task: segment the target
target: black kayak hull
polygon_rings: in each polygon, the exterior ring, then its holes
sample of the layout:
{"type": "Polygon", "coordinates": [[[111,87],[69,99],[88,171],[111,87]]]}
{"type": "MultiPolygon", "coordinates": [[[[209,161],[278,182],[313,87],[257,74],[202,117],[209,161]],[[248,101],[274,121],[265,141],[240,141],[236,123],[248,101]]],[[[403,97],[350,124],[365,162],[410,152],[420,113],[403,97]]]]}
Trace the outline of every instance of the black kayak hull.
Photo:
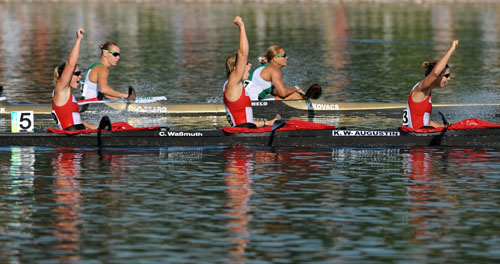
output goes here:
{"type": "Polygon", "coordinates": [[[96,134],[61,135],[46,132],[24,133],[0,133],[0,146],[34,146],[57,147],[88,147],[100,145],[118,147],[151,147],[174,146],[231,146],[235,145],[256,146],[268,146],[272,140],[272,146],[353,147],[400,147],[423,146],[462,147],[485,147],[500,148],[500,128],[447,131],[436,133],[410,133],[397,130],[312,130],[290,131],[276,131],[271,141],[271,133],[253,133],[227,134],[221,130],[175,131],[169,131],[165,128],[158,130],[130,131],[116,132],[103,132],[99,140],[96,134]]]}

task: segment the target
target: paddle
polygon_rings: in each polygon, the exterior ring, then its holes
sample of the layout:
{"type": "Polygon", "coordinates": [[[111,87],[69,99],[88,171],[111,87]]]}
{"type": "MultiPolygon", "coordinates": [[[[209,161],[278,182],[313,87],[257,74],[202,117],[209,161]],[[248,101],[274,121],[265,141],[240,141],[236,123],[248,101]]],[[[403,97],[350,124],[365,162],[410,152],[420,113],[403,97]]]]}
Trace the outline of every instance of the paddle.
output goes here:
{"type": "Polygon", "coordinates": [[[322,89],[320,85],[318,84],[312,84],[308,89],[304,97],[304,99],[317,99],[321,97],[322,93],[322,89]]]}
{"type": "Polygon", "coordinates": [[[448,121],[445,115],[440,111],[439,110],[439,115],[441,116],[443,124],[444,124],[445,128],[447,128],[451,125],[448,121]]]}
{"type": "Polygon", "coordinates": [[[272,144],[274,136],[276,130],[282,127],[286,124],[286,121],[284,120],[275,120],[275,121],[272,126],[272,130],[271,133],[269,140],[268,146],[272,146],[272,144]]]}
{"type": "Polygon", "coordinates": [[[106,130],[111,131],[112,127],[111,122],[108,116],[103,116],[101,119],[101,120],[98,127],[97,138],[98,143],[97,144],[99,147],[102,146],[101,132],[102,130],[106,130]]]}

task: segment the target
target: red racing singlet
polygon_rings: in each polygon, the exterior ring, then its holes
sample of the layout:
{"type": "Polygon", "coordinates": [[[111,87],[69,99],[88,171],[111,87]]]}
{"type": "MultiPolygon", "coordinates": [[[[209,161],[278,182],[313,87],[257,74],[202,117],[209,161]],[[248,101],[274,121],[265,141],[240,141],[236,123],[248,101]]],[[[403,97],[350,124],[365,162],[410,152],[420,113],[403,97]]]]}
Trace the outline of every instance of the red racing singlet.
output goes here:
{"type": "Polygon", "coordinates": [[[430,116],[432,112],[432,107],[431,94],[421,102],[414,102],[412,98],[413,93],[415,89],[419,83],[417,83],[413,88],[408,98],[407,105],[406,109],[403,114],[403,125],[406,125],[411,128],[418,129],[424,126],[429,126],[430,116]]]}
{"type": "MultiPolygon", "coordinates": [[[[253,123],[253,112],[251,104],[251,100],[247,93],[245,88],[249,85],[245,85],[242,88],[242,92],[237,101],[231,102],[227,99],[224,92],[224,103],[226,110],[228,120],[233,127],[241,124],[248,123],[253,123]]],[[[224,85],[224,91],[227,83],[227,81],[224,85]]],[[[248,83],[251,85],[251,82],[248,83]]]]}
{"type": "Polygon", "coordinates": [[[63,130],[74,125],[82,124],[81,117],[79,111],[78,105],[76,99],[71,92],[68,100],[65,105],[60,106],[56,106],[53,99],[52,102],[52,109],[54,110],[60,126],[63,130]]]}

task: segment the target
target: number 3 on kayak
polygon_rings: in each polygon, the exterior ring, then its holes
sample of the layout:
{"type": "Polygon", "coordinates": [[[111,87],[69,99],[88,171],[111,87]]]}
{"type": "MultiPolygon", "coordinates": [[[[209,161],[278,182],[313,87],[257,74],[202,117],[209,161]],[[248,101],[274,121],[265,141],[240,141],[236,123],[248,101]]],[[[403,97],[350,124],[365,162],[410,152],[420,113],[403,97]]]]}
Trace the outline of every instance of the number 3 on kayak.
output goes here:
{"type": "Polygon", "coordinates": [[[409,111],[405,110],[404,109],[402,118],[403,124],[403,126],[408,126],[409,122],[408,116],[408,112],[409,111]]]}

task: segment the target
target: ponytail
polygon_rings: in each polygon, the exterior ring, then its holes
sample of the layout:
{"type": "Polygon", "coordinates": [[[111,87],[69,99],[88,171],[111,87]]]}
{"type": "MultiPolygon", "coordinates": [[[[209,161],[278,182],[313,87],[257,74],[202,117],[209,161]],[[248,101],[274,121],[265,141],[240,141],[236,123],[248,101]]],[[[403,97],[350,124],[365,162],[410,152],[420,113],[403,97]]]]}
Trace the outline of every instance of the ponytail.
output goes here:
{"type": "Polygon", "coordinates": [[[229,78],[230,74],[235,70],[236,66],[237,54],[234,54],[230,56],[226,59],[226,66],[225,64],[226,70],[226,78],[229,78]]]}
{"type": "MultiPolygon", "coordinates": [[[[421,66],[425,69],[425,76],[428,76],[430,74],[437,63],[437,61],[430,62],[428,61],[424,61],[421,66]]],[[[449,66],[450,65],[446,64],[441,74],[445,72],[449,67],[449,66]]]]}
{"type": "Polygon", "coordinates": [[[56,84],[58,80],[59,80],[66,65],[65,61],[64,63],[60,64],[59,66],[55,67],[54,72],[54,84],[56,84]]]}

